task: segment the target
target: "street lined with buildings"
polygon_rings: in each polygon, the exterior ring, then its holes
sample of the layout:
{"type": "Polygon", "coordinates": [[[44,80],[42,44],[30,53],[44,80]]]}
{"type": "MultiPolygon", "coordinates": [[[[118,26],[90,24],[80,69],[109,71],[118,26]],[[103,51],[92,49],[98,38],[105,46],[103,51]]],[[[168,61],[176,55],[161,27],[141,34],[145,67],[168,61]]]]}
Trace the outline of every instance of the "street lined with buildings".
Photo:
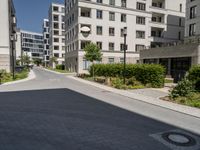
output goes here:
{"type": "MultiPolygon", "coordinates": [[[[64,75],[60,75],[37,68],[33,69],[37,78],[26,82],[10,85],[0,86],[0,121],[1,123],[0,148],[5,150],[18,149],[30,149],[30,144],[32,149],[69,149],[73,150],[80,149],[103,149],[146,150],[156,149],[169,150],[169,145],[163,144],[152,137],[154,135],[159,135],[159,133],[173,131],[175,130],[181,133],[191,134],[189,131],[192,131],[199,134],[200,121],[199,118],[194,117],[156,106],[106,91],[68,78],[64,75]]],[[[192,134],[195,138],[199,144],[198,136],[192,134]]]]}
{"type": "MultiPolygon", "coordinates": [[[[18,27],[14,0],[0,0],[0,128],[0,150],[26,150],[62,150],[66,149],[73,150],[186,150],[200,150],[200,119],[198,109],[159,100],[160,96],[166,96],[170,93],[162,93],[148,88],[153,86],[153,81],[144,83],[133,76],[129,82],[126,78],[126,64],[160,64],[160,70],[160,74],[149,74],[149,77],[162,76],[158,79],[161,87],[165,79],[176,82],[181,81],[192,66],[200,64],[200,0],[66,0],[62,3],[52,3],[48,6],[49,10],[46,17],[41,19],[41,34],[18,27]],[[89,73],[90,66],[95,63],[110,64],[122,63],[124,70],[118,70],[119,76],[123,76],[123,85],[129,86],[126,81],[137,85],[131,86],[147,89],[130,91],[115,89],[108,84],[104,85],[81,79],[75,76],[83,76],[89,73]],[[23,80],[1,85],[2,75],[10,77],[4,82],[9,82],[12,76],[15,81],[15,73],[24,69],[28,72],[33,63],[41,67],[34,67],[31,72],[33,76],[23,80]],[[85,46],[90,43],[94,43],[102,54],[102,61],[88,61],[85,54],[85,46]],[[54,73],[54,71],[64,71],[61,73],[54,73]],[[22,59],[28,59],[25,64],[22,59]],[[64,75],[65,70],[70,72],[64,75]],[[145,93],[143,97],[139,92],[145,93]]],[[[105,75],[105,83],[112,78],[105,75]]],[[[122,82],[120,78],[115,81],[122,82]]],[[[144,79],[146,76],[141,73],[144,79]]],[[[93,81],[95,76],[93,71],[93,81]]]]}

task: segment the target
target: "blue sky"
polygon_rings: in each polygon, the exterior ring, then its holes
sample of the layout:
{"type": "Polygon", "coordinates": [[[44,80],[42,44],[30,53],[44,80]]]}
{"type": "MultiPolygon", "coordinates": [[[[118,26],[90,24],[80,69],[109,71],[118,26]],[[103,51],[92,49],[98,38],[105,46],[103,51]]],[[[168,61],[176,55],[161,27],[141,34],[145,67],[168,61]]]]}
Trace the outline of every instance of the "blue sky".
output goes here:
{"type": "Polygon", "coordinates": [[[16,10],[17,20],[18,27],[24,30],[26,30],[36,32],[42,32],[42,25],[43,19],[48,17],[48,10],[51,2],[63,3],[64,5],[64,0],[13,0],[14,4],[16,10]]]}

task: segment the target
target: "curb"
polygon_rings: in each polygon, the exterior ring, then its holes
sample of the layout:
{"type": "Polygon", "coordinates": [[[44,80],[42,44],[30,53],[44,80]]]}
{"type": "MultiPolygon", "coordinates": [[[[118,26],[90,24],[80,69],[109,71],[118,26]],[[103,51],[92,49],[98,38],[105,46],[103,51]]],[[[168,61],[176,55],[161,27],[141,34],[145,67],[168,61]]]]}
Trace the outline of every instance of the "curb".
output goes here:
{"type": "Polygon", "coordinates": [[[54,73],[60,75],[75,75],[75,73],[62,73],[51,70],[44,68],[40,68],[46,71],[50,71],[48,72],[54,73]]]}
{"type": "Polygon", "coordinates": [[[200,109],[187,106],[174,103],[157,99],[150,97],[139,94],[133,93],[123,90],[121,90],[110,87],[93,82],[78,78],[73,76],[71,76],[67,77],[83,83],[91,85],[104,90],[115,93],[116,94],[124,96],[140,101],[157,106],[181,113],[198,118],[200,118],[200,109]]]}
{"type": "Polygon", "coordinates": [[[35,79],[36,77],[34,72],[32,71],[34,70],[30,70],[28,77],[24,79],[10,82],[4,83],[0,85],[10,85],[24,82],[35,79]]]}

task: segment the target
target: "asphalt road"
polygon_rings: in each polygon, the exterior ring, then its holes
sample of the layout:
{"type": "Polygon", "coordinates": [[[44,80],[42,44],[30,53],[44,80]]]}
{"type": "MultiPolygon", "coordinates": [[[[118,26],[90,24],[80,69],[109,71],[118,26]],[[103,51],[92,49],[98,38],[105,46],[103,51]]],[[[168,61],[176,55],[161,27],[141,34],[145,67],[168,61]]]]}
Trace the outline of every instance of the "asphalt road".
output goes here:
{"type": "MultiPolygon", "coordinates": [[[[185,132],[184,127],[193,132],[198,131],[200,127],[200,121],[199,119],[162,108],[117,95],[79,82],[68,78],[64,75],[59,75],[45,71],[39,68],[35,68],[34,71],[36,75],[35,79],[25,82],[12,85],[4,85],[0,86],[0,150],[168,150],[173,149],[155,139],[151,135],[178,129],[185,132]],[[109,104],[111,102],[123,107],[131,107],[132,112],[109,104]]],[[[198,137],[195,133],[191,134],[198,137]]]]}

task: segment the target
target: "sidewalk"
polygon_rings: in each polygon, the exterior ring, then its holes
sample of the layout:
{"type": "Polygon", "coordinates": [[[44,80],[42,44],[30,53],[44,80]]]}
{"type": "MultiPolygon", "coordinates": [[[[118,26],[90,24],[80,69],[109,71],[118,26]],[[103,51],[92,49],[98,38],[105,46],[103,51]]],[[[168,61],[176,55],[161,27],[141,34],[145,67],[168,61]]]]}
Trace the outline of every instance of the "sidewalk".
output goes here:
{"type": "MultiPolygon", "coordinates": [[[[182,113],[199,118],[200,118],[200,109],[187,106],[174,103],[166,101],[161,100],[160,101],[159,96],[150,96],[149,94],[150,92],[153,95],[152,91],[148,91],[149,93],[146,92],[145,90],[149,90],[150,89],[146,89],[144,90],[139,92],[137,91],[133,91],[135,92],[128,90],[121,90],[110,87],[97,83],[89,81],[79,78],[72,76],[68,76],[68,78],[84,83],[89,85],[94,86],[101,89],[111,92],[124,96],[140,101],[154,105],[168,109],[178,112],[182,113]]],[[[156,90],[158,94],[159,93],[159,89],[154,89],[154,93],[156,90]]],[[[160,95],[164,94],[168,94],[165,92],[164,92],[160,95]]],[[[151,88],[150,90],[152,90],[151,88]]]]}

